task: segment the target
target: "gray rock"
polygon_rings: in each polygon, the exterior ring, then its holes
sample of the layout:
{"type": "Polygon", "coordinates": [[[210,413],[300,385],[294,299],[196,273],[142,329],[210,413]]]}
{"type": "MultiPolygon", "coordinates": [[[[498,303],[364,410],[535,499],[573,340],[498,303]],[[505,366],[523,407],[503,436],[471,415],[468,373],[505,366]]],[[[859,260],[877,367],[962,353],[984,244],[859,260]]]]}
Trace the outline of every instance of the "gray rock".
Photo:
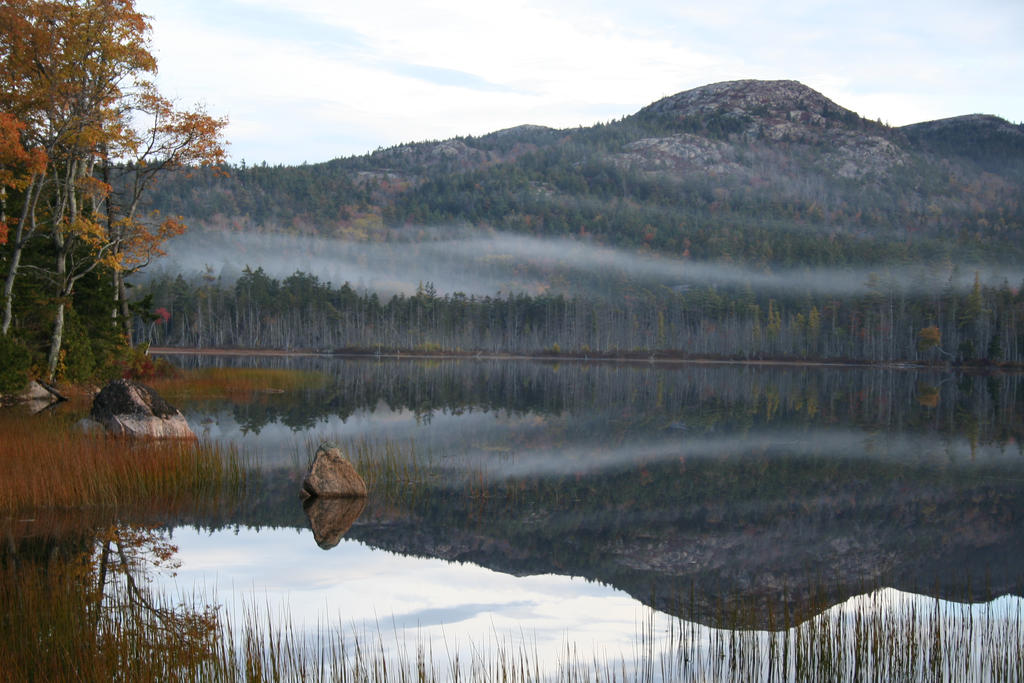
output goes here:
{"type": "Polygon", "coordinates": [[[352,465],[343,455],[339,447],[333,443],[325,442],[318,449],[303,482],[300,495],[304,497],[367,497],[367,490],[365,482],[352,465]]]}
{"type": "Polygon", "coordinates": [[[133,437],[150,438],[174,438],[197,439],[195,434],[181,413],[167,402],[148,386],[124,379],[109,382],[94,399],[89,419],[101,425],[111,434],[133,437]]]}
{"type": "Polygon", "coordinates": [[[23,392],[15,396],[11,396],[7,397],[7,403],[18,403],[31,414],[35,414],[43,411],[53,406],[64,399],[57,393],[48,389],[39,382],[32,380],[23,392]]]}
{"type": "Polygon", "coordinates": [[[32,380],[25,391],[18,395],[18,400],[24,402],[41,401],[45,401],[49,402],[55,400],[54,395],[37,381],[32,380]]]}

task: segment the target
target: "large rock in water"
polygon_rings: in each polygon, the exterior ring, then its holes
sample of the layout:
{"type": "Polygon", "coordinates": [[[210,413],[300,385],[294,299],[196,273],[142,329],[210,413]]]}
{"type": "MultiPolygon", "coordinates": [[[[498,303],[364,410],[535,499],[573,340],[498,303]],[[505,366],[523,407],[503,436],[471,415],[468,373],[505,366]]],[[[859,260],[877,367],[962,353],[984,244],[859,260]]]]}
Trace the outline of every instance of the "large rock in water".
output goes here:
{"type": "Polygon", "coordinates": [[[197,439],[181,413],[167,402],[148,386],[125,379],[110,381],[95,397],[89,418],[105,427],[112,434],[133,437],[197,439]]]}
{"type": "Polygon", "coordinates": [[[304,497],[367,497],[367,490],[365,482],[352,465],[342,454],[340,448],[333,443],[325,442],[318,449],[303,482],[300,494],[304,497]]]}

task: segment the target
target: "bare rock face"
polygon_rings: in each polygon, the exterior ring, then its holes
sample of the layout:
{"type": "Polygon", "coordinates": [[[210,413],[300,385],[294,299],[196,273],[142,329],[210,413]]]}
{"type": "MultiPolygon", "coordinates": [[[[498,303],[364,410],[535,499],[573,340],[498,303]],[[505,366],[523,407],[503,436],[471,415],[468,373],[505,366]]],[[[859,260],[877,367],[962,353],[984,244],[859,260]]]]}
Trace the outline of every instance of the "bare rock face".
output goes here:
{"type": "Polygon", "coordinates": [[[313,532],[314,539],[318,546],[325,550],[335,547],[362,512],[366,504],[366,497],[313,497],[308,499],[302,504],[313,532]]]}
{"type": "Polygon", "coordinates": [[[149,387],[129,380],[119,379],[108,383],[95,397],[90,414],[91,420],[102,425],[110,434],[144,438],[175,438],[196,439],[196,436],[181,413],[149,387]]]}
{"type": "MultiPolygon", "coordinates": [[[[854,113],[841,107],[816,91],[796,81],[788,80],[769,81],[755,80],[738,80],[707,85],[664,98],[648,106],[642,111],[679,117],[718,115],[742,117],[756,117],[762,121],[746,121],[749,125],[761,126],[788,123],[820,128],[829,127],[829,119],[857,117],[854,113]]],[[[779,130],[773,133],[765,131],[767,137],[787,137],[779,130]]]]}
{"type": "Polygon", "coordinates": [[[737,176],[743,175],[748,172],[735,161],[736,156],[735,149],[731,144],[701,136],[683,133],[667,137],[657,138],[645,138],[626,144],[623,153],[610,156],[614,163],[648,173],[666,172],[677,175],[685,175],[690,172],[719,175],[730,174],[737,176]]]}
{"type": "Polygon", "coordinates": [[[319,447],[303,482],[300,494],[303,498],[310,497],[340,498],[349,497],[367,497],[367,488],[365,482],[352,465],[343,455],[339,447],[333,443],[325,442],[319,447]]]}

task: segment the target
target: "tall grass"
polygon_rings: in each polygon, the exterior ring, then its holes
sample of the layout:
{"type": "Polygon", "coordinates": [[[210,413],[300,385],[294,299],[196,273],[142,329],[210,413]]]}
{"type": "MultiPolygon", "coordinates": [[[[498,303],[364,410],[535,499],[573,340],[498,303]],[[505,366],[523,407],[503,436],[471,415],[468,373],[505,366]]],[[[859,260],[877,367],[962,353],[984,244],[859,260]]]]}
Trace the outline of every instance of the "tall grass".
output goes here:
{"type": "Polygon", "coordinates": [[[0,515],[40,508],[122,507],[138,505],[166,509],[191,501],[210,500],[239,491],[245,484],[244,460],[233,446],[178,440],[131,440],[82,431],[69,419],[56,415],[27,416],[14,409],[3,409],[0,415],[0,515]]]}
{"type": "Polygon", "coordinates": [[[517,486],[509,486],[491,476],[481,465],[455,467],[443,464],[441,459],[435,452],[419,450],[414,440],[403,441],[387,438],[374,438],[363,436],[345,438],[338,434],[328,435],[321,434],[307,439],[293,449],[293,465],[297,471],[304,471],[309,465],[319,445],[325,441],[336,443],[364,480],[374,502],[390,504],[405,509],[414,507],[425,498],[436,495],[438,487],[459,492],[465,500],[477,507],[491,500],[510,502],[517,501],[522,490],[517,486]]]}
{"type": "MultiPolygon", "coordinates": [[[[567,639],[557,657],[544,661],[529,637],[489,633],[470,643],[405,636],[401,631],[365,630],[322,622],[308,630],[296,629],[287,617],[250,602],[237,617],[215,616],[200,595],[176,602],[147,592],[142,600],[121,600],[115,609],[102,609],[97,597],[81,588],[94,580],[95,565],[77,559],[19,568],[6,561],[0,579],[0,679],[10,681],[343,681],[357,683],[460,681],[467,683],[566,681],[647,682],[652,681],[844,681],[848,680],[951,681],[1020,681],[1024,675],[1024,636],[1020,600],[974,605],[942,602],[886,590],[854,598],[800,624],[776,631],[711,628],[651,611],[638,625],[632,652],[600,653],[567,639]]],[[[101,599],[111,606],[122,593],[115,589],[101,599]]]]}
{"type": "Polygon", "coordinates": [[[566,681],[646,682],[651,681],[843,681],[852,680],[947,681],[1020,681],[1024,675],[1024,640],[1019,601],[1005,609],[993,604],[979,606],[902,598],[887,590],[851,600],[799,625],[778,632],[714,629],[654,613],[638,627],[633,652],[604,655],[567,640],[554,661],[543,661],[530,639],[484,634],[475,642],[406,641],[403,636],[321,624],[304,633],[261,607],[248,605],[237,623],[223,616],[218,623],[198,598],[176,603],[150,595],[151,607],[128,601],[122,609],[99,611],[81,587],[81,565],[72,562],[56,568],[14,571],[7,564],[0,587],[0,679],[11,681],[343,681],[357,683],[460,681],[467,683],[566,681]]]}
{"type": "Polygon", "coordinates": [[[942,602],[885,589],[854,598],[798,625],[778,631],[716,629],[653,612],[638,626],[633,652],[604,656],[567,641],[555,661],[542,661],[530,641],[483,633],[479,642],[458,644],[422,640],[410,644],[397,635],[320,627],[307,634],[276,624],[257,609],[248,607],[237,630],[228,629],[218,654],[221,680],[329,680],[362,683],[386,681],[453,681],[478,682],[601,681],[616,682],[679,681],[1020,681],[1024,675],[1024,637],[1020,601],[976,605],[942,602]]]}

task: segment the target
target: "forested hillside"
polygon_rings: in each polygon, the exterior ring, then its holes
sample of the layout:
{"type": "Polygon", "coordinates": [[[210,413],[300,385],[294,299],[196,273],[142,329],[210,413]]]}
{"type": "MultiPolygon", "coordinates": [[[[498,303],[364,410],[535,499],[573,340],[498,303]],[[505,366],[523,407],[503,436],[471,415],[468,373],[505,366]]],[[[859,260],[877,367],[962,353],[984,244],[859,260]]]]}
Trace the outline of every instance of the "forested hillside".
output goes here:
{"type": "Polygon", "coordinates": [[[666,98],[616,122],[564,131],[528,125],[483,136],[403,145],[362,156],[297,167],[235,166],[227,178],[212,173],[184,174],[152,197],[154,207],[213,226],[300,232],[364,239],[382,238],[387,231],[434,225],[473,225],[540,236],[588,235],[608,245],[650,249],[696,259],[729,259],[768,265],[884,263],[946,258],[1011,260],[1021,256],[1024,245],[1024,128],[991,116],[968,116],[898,128],[866,120],[797,82],[738,81],[707,86],[666,98]]]}
{"type": "MultiPolygon", "coordinates": [[[[968,363],[1020,363],[1024,357],[1024,127],[993,116],[972,115],[896,128],[866,119],[795,81],[736,81],[710,85],[667,97],[615,122],[564,130],[526,125],[476,137],[405,144],[359,156],[300,166],[166,164],[131,209],[149,225],[188,226],[188,232],[168,242],[169,257],[133,276],[135,265],[104,260],[102,240],[78,246],[75,288],[55,289],[35,262],[54,259],[45,231],[24,233],[0,248],[9,272],[20,273],[5,301],[11,308],[12,334],[39,366],[48,349],[48,310],[66,308],[67,359],[48,353],[48,375],[91,366],[121,336],[159,344],[349,350],[701,355],[734,358],[801,358],[968,363]],[[16,270],[21,253],[34,267],[16,270]]],[[[114,210],[133,194],[131,183],[149,165],[98,163],[114,210]]],[[[103,225],[103,207],[80,187],[87,214],[101,236],[117,227],[103,225]]],[[[9,183],[8,216],[26,206],[9,183]]],[[[147,266],[152,248],[137,263],[147,266]]]]}
{"type": "Polygon", "coordinates": [[[362,156],[297,167],[234,167],[227,176],[198,172],[162,185],[154,206],[192,219],[194,252],[213,260],[214,247],[236,255],[234,276],[208,268],[203,278],[178,278],[172,269],[142,289],[168,315],[139,331],[156,344],[337,349],[687,354],[720,356],[1019,363],[1024,351],[1020,264],[1024,246],[1024,129],[994,116],[973,115],[897,128],[865,119],[795,81],[739,81],[710,85],[663,99],[624,119],[592,127],[562,130],[527,125],[482,136],[403,145],[362,156]],[[339,267],[325,271],[315,263],[329,251],[339,267]],[[276,235],[261,252],[252,245],[276,235]],[[332,240],[302,242],[311,235],[332,240]]]}

